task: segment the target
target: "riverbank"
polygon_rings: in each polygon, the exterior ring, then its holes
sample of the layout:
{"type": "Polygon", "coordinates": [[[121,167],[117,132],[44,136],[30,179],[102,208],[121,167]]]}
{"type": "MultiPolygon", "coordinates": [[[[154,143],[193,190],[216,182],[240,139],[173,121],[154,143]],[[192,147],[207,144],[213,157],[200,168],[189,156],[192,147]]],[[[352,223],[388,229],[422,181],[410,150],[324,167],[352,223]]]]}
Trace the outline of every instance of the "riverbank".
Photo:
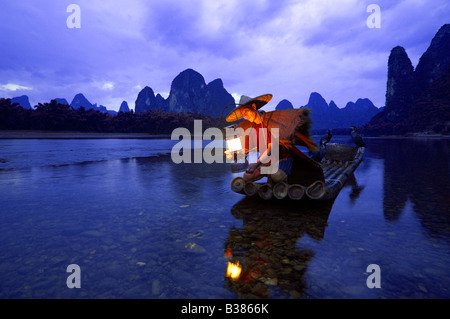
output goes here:
{"type": "MultiPolygon", "coordinates": [[[[0,130],[0,139],[160,139],[171,138],[171,136],[160,134],[161,135],[142,133],[111,133],[89,132],[58,131],[28,131],[0,130]]],[[[368,136],[364,136],[364,138],[371,139],[396,139],[427,138],[435,138],[439,139],[444,138],[450,138],[448,135],[432,134],[421,134],[417,133],[417,134],[406,136],[395,135],[389,136],[376,136],[372,137],[368,136]]],[[[314,134],[313,137],[318,137],[322,135],[314,134]]],[[[338,136],[345,136],[343,135],[335,135],[338,136]]]]}
{"type": "Polygon", "coordinates": [[[11,131],[8,130],[4,131],[0,131],[0,139],[149,139],[166,138],[170,138],[170,135],[153,135],[145,133],[110,133],[88,132],[73,132],[67,131],[60,132],[38,131],[11,131]]]}
{"type": "Polygon", "coordinates": [[[404,136],[398,135],[374,136],[372,137],[368,136],[363,138],[372,139],[450,139],[450,135],[434,134],[415,134],[413,135],[404,136]]]}

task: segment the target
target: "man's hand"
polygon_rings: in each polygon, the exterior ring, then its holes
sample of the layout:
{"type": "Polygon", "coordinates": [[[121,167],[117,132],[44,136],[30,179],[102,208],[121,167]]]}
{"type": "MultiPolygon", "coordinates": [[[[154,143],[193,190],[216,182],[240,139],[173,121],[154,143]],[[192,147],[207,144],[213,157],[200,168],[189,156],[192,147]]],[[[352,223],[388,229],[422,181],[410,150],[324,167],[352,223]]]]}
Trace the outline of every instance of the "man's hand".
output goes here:
{"type": "Polygon", "coordinates": [[[256,169],[260,167],[261,163],[253,163],[249,165],[246,171],[248,174],[252,174],[256,169]]]}

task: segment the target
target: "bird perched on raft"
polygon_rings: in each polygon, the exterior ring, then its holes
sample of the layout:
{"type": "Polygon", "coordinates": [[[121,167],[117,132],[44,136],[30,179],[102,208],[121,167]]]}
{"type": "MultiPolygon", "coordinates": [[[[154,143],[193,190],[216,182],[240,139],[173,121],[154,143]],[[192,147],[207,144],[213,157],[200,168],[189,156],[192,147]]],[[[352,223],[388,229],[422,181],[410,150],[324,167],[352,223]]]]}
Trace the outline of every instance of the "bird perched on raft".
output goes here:
{"type": "Polygon", "coordinates": [[[322,137],[320,141],[320,146],[324,145],[330,142],[330,141],[332,137],[332,135],[331,130],[328,130],[327,135],[322,136],[322,137]]]}
{"type": "Polygon", "coordinates": [[[310,157],[317,162],[320,162],[324,157],[326,153],[326,144],[329,143],[332,137],[331,129],[327,131],[329,132],[325,135],[321,137],[319,149],[318,150],[310,151],[310,157]]]}
{"type": "Polygon", "coordinates": [[[354,126],[349,127],[352,129],[351,136],[353,142],[356,146],[361,147],[366,147],[366,145],[361,136],[357,133],[357,128],[354,126]]]}

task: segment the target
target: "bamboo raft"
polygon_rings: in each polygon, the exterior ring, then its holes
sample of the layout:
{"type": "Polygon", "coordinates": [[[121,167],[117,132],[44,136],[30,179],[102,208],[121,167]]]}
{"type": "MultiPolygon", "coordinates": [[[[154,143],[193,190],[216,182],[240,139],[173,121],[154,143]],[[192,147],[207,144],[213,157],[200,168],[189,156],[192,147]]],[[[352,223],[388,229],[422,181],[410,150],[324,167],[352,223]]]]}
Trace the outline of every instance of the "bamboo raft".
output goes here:
{"type": "Polygon", "coordinates": [[[358,167],[362,161],[365,151],[364,147],[359,148],[346,145],[333,143],[326,145],[326,154],[324,160],[320,164],[324,177],[324,181],[318,180],[307,186],[298,184],[294,184],[290,185],[284,182],[273,184],[268,177],[268,183],[249,182],[245,182],[242,177],[235,177],[231,183],[231,189],[235,192],[249,196],[258,196],[264,200],[268,200],[272,198],[279,199],[283,199],[300,200],[304,198],[308,198],[314,200],[327,200],[336,198],[348,179],[358,167]]]}

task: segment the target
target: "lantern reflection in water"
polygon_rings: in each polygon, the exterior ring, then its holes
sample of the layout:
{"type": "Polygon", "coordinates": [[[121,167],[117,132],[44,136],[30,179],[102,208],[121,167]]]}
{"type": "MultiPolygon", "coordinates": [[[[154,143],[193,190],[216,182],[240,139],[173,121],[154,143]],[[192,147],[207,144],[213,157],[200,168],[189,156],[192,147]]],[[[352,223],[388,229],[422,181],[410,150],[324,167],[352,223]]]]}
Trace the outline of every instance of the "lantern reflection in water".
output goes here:
{"type": "Polygon", "coordinates": [[[238,280],[241,273],[242,268],[238,261],[237,263],[234,263],[230,261],[228,261],[228,264],[226,272],[226,277],[230,278],[234,281],[238,280]]]}

